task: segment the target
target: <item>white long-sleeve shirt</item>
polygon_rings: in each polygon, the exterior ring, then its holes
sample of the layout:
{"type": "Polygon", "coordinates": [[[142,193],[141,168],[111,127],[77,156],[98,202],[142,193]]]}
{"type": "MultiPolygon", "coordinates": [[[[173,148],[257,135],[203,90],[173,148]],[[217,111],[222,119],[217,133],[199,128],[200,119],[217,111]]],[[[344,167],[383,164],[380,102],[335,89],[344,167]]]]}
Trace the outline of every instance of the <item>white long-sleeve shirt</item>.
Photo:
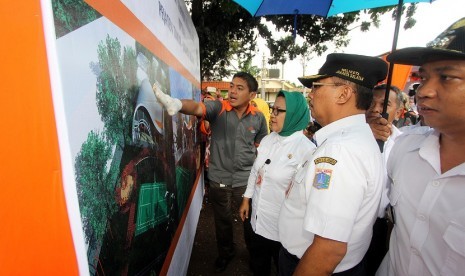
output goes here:
{"type": "Polygon", "coordinates": [[[305,158],[310,156],[316,146],[300,131],[286,137],[281,136],[273,132],[263,138],[258,149],[258,154],[250,174],[246,191],[243,197],[252,198],[252,205],[251,224],[254,232],[268,239],[277,241],[279,239],[278,232],[278,218],[281,206],[285,196],[285,192],[297,169],[297,166],[301,164],[305,158]]]}

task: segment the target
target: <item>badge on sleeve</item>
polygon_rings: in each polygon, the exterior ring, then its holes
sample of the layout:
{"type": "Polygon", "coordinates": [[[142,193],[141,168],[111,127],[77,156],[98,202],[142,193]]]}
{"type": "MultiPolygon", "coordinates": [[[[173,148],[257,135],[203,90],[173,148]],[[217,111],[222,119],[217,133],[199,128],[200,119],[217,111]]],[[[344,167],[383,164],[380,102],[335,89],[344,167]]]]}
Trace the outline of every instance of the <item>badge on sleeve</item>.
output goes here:
{"type": "Polygon", "coordinates": [[[316,168],[315,175],[313,183],[313,187],[320,190],[321,189],[328,189],[329,187],[332,173],[332,169],[326,169],[316,168]]]}
{"type": "Polygon", "coordinates": [[[319,164],[320,163],[328,163],[332,165],[335,165],[337,162],[337,160],[330,157],[319,157],[314,160],[315,165],[319,164]]]}

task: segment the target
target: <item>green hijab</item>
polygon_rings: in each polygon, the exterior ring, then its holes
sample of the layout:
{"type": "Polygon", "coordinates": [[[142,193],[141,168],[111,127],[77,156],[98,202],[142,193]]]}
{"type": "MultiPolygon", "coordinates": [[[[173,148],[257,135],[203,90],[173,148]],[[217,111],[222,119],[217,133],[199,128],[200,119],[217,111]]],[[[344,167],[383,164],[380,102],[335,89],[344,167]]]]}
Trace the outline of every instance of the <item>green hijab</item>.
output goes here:
{"type": "Polygon", "coordinates": [[[282,129],[279,133],[280,136],[289,136],[298,131],[301,131],[306,128],[310,120],[309,108],[306,100],[303,95],[299,92],[292,92],[281,90],[277,96],[284,96],[286,104],[286,110],[284,124],[282,129]]]}

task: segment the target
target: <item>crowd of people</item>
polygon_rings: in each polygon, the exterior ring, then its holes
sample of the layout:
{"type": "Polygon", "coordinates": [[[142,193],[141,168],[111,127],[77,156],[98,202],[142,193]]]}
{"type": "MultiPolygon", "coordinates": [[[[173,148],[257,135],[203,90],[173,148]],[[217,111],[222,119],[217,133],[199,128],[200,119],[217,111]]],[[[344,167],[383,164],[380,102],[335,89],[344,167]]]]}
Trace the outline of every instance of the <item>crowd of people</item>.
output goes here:
{"type": "Polygon", "coordinates": [[[416,108],[409,105],[409,97],[395,86],[390,87],[389,98],[385,99],[387,86],[382,83],[388,71],[388,64],[379,58],[349,54],[330,54],[317,74],[300,78],[300,82],[310,89],[308,100],[299,92],[279,91],[272,109],[266,110],[256,97],[258,85],[254,77],[246,72],[235,73],[231,81],[227,100],[214,99],[201,102],[172,98],[154,85],[155,94],[170,115],[181,113],[193,115],[208,123],[207,134],[211,135],[208,179],[210,187],[209,198],[213,206],[218,256],[213,264],[216,272],[223,272],[235,255],[234,236],[232,229],[233,213],[238,212],[244,224],[244,237],[250,257],[250,267],[253,275],[270,275],[273,265],[280,275],[463,275],[465,268],[465,142],[465,25],[458,24],[445,32],[440,40],[432,46],[400,49],[388,55],[387,60],[392,63],[418,65],[421,81],[414,91],[416,108]],[[386,99],[388,116],[382,116],[386,99]],[[384,141],[381,150],[376,140],[384,141]]]}

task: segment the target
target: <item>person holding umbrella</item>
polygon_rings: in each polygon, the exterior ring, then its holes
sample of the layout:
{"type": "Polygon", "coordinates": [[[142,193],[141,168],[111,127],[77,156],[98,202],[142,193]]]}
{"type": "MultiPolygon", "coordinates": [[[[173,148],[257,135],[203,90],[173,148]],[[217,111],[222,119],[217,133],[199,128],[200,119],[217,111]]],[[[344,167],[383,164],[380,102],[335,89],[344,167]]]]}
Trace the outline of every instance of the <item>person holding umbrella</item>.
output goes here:
{"type": "Polygon", "coordinates": [[[387,73],[387,63],[378,58],[359,55],[337,53],[328,55],[325,63],[316,75],[299,78],[303,85],[312,89],[309,96],[312,115],[322,127],[315,135],[318,147],[298,169],[286,192],[286,196],[279,217],[279,237],[283,246],[280,251],[279,264],[280,275],[327,275],[340,273],[344,275],[366,275],[362,260],[369,246],[372,234],[372,228],[376,218],[382,190],[384,165],[378,145],[365,119],[365,113],[371,104],[373,87],[385,78],[387,73]]]}
{"type": "MultiPolygon", "coordinates": [[[[387,121],[387,132],[389,134],[383,147],[382,155],[384,165],[386,165],[391,149],[395,143],[395,139],[403,133],[393,123],[401,114],[403,106],[402,99],[403,99],[401,90],[395,86],[391,86],[388,101],[387,109],[388,117],[385,119],[381,117],[385,96],[386,84],[382,84],[376,86],[373,90],[373,100],[371,105],[366,114],[367,122],[374,132],[378,129],[372,129],[380,125],[376,122],[382,119],[387,121]]],[[[383,187],[380,205],[378,211],[378,215],[373,228],[373,237],[369,248],[365,256],[365,264],[368,275],[374,275],[385,255],[388,249],[387,245],[389,229],[388,217],[386,212],[389,201],[387,194],[390,186],[387,180],[386,171],[384,171],[386,181],[383,187]]]]}
{"type": "Polygon", "coordinates": [[[390,203],[394,209],[394,226],[391,236],[389,250],[376,275],[463,275],[465,268],[465,154],[465,70],[465,17],[444,31],[429,47],[411,47],[392,52],[387,58],[391,62],[410,65],[418,65],[421,79],[416,95],[418,111],[426,124],[433,129],[420,133],[411,133],[400,136],[396,141],[387,164],[388,175],[391,182],[391,189],[389,195],[390,203]]]}

